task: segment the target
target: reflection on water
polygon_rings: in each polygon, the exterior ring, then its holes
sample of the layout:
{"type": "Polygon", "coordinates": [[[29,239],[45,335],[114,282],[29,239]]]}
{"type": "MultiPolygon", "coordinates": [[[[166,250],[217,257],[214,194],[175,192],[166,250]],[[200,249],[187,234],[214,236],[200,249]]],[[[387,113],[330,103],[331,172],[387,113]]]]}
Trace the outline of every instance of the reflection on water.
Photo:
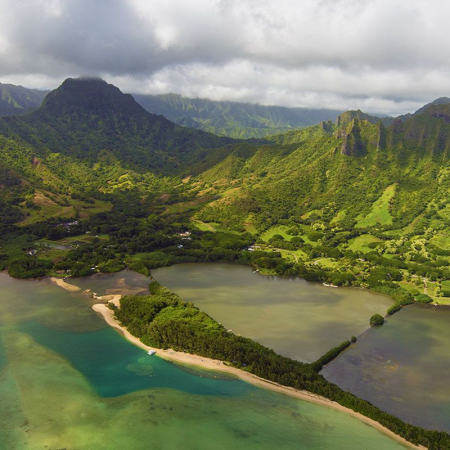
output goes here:
{"type": "Polygon", "coordinates": [[[358,335],[367,329],[370,317],[375,313],[383,314],[392,303],[392,299],[360,289],[323,287],[320,283],[310,283],[298,278],[265,277],[251,271],[250,267],[219,263],[209,264],[184,264],[152,270],[154,278],[181,296],[184,300],[192,302],[233,332],[253,339],[283,355],[305,362],[312,362],[333,347],[348,339],[353,335],[358,335]]]}
{"type": "Polygon", "coordinates": [[[186,370],[155,357],[150,357],[109,328],[89,308],[91,300],[82,294],[71,294],[45,281],[35,282],[14,280],[0,272],[0,332],[5,356],[0,374],[0,449],[89,449],[220,450],[227,448],[252,450],[291,449],[393,450],[403,447],[372,428],[346,415],[333,410],[253,387],[239,380],[198,369],[186,370]]]}
{"type": "Polygon", "coordinates": [[[358,342],[325,367],[322,373],[328,380],[353,393],[368,400],[377,406],[407,421],[427,428],[444,430],[450,433],[450,390],[448,376],[450,364],[450,309],[421,305],[414,305],[403,309],[390,318],[382,327],[371,329],[359,338],[358,342]]]}

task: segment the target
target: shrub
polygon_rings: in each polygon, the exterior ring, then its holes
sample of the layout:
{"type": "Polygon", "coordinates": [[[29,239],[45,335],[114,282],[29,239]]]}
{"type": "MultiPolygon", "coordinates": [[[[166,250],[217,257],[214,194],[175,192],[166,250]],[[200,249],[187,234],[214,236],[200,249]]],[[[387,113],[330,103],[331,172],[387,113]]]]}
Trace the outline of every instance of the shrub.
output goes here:
{"type": "Polygon", "coordinates": [[[379,314],[374,314],[370,319],[370,325],[373,326],[379,326],[383,324],[384,324],[384,318],[379,314]]]}
{"type": "Polygon", "coordinates": [[[387,315],[392,315],[400,310],[403,307],[398,303],[395,304],[388,308],[387,313],[387,315]]]}
{"type": "Polygon", "coordinates": [[[40,260],[35,258],[15,260],[9,265],[8,270],[10,276],[16,278],[28,278],[45,276],[52,267],[53,265],[50,261],[44,260],[40,260]]]}
{"type": "Polygon", "coordinates": [[[415,297],[415,301],[422,303],[430,303],[433,301],[431,297],[426,294],[420,294],[416,296],[415,297]]]}

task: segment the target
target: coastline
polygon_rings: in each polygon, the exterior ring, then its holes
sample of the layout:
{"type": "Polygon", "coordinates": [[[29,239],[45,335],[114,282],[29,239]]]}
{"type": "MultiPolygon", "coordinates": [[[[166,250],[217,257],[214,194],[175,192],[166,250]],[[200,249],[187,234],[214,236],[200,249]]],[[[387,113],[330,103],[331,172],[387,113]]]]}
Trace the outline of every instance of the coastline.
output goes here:
{"type": "Polygon", "coordinates": [[[289,387],[283,386],[277,383],[269,381],[237,368],[225,365],[222,361],[196,355],[175,351],[170,349],[166,350],[151,347],[144,344],[116,320],[111,309],[108,308],[107,304],[100,303],[92,305],[92,309],[103,317],[107,324],[116,330],[132,343],[137,346],[147,351],[152,350],[157,351],[156,355],[164,359],[179,363],[197,366],[207,369],[225,372],[232,374],[245,381],[258,387],[267,389],[297,398],[301,400],[308,401],[323,406],[329,407],[354,417],[380,431],[404,445],[410,448],[426,450],[426,447],[415,445],[383,426],[378,422],[326,398],[306,391],[302,391],[289,387]]]}

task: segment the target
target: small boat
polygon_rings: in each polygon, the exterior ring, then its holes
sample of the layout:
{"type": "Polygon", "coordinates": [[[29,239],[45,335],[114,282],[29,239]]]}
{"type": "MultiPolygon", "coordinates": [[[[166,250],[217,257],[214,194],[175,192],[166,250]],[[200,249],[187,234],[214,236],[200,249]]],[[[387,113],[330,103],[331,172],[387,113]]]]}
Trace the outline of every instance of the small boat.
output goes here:
{"type": "Polygon", "coordinates": [[[152,356],[152,355],[156,354],[156,351],[154,350],[150,350],[149,352],[148,350],[148,355],[152,356]]]}

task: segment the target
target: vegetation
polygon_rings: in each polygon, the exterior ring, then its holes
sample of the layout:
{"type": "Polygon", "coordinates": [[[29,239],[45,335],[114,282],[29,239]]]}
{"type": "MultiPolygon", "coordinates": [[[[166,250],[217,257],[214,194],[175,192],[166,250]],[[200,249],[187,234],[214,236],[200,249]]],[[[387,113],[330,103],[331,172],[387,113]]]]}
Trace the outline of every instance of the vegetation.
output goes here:
{"type": "Polygon", "coordinates": [[[373,326],[379,326],[384,324],[384,317],[379,314],[374,314],[370,319],[370,325],[373,326]]]}
{"type": "Polygon", "coordinates": [[[15,115],[21,115],[31,111],[40,106],[45,96],[49,92],[35,89],[28,89],[21,86],[16,86],[9,84],[4,84],[0,83],[0,116],[15,115]]]}
{"type": "Polygon", "coordinates": [[[314,371],[319,372],[321,371],[323,367],[334,359],[343,351],[351,345],[351,342],[356,342],[356,338],[352,335],[351,341],[346,341],[342,343],[337,347],[333,348],[316,361],[310,365],[314,371]]]}

